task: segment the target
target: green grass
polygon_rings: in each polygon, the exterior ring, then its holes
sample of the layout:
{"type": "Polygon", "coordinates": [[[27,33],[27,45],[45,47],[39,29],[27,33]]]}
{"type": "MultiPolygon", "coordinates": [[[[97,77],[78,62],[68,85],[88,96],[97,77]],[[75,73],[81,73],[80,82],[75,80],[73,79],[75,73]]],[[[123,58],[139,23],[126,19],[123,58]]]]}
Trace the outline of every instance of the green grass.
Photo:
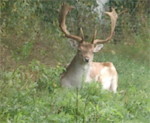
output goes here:
{"type": "MultiPolygon", "coordinates": [[[[119,78],[118,85],[118,93],[114,94],[106,91],[102,91],[100,83],[85,84],[85,82],[80,89],[67,89],[61,88],[59,83],[60,75],[64,69],[62,66],[71,61],[74,56],[75,52],[70,46],[60,29],[57,21],[51,25],[43,20],[40,19],[39,16],[34,16],[35,12],[28,6],[21,8],[20,4],[14,4],[18,9],[13,8],[10,14],[8,8],[5,14],[2,15],[6,21],[3,21],[1,30],[0,47],[0,119],[0,123],[150,123],[150,65],[150,58],[149,54],[150,50],[150,37],[149,33],[150,19],[144,12],[146,5],[144,4],[138,4],[137,8],[138,12],[134,17],[137,22],[137,30],[136,34],[130,27],[133,26],[129,23],[132,22],[128,12],[120,14],[119,18],[122,19],[118,23],[122,24],[121,29],[121,38],[116,37],[118,42],[114,45],[112,42],[105,44],[104,48],[99,53],[95,54],[94,61],[98,61],[102,62],[107,61],[113,62],[117,70],[119,78]],[[24,15],[24,12],[28,13],[29,16],[24,15]]],[[[90,25],[87,24],[82,26],[85,26],[90,28],[87,30],[90,34],[86,33],[84,34],[88,35],[92,34],[92,29],[95,29],[90,25]]],[[[96,38],[102,38],[106,30],[102,31],[102,35],[100,30],[96,38]]],[[[74,22],[70,28],[68,23],[68,30],[74,30],[74,22]]],[[[72,34],[75,30],[71,32],[72,34]]],[[[115,36],[120,36],[116,34],[115,36]]]]}
{"type": "Polygon", "coordinates": [[[59,76],[63,69],[59,64],[55,67],[49,67],[43,64],[38,61],[34,60],[26,66],[24,65],[18,67],[9,71],[1,71],[0,78],[0,102],[1,100],[0,109],[0,115],[1,123],[11,122],[20,123],[30,122],[39,123],[37,122],[46,123],[72,123],[76,122],[83,123],[83,122],[88,123],[114,123],[150,123],[150,89],[149,91],[150,83],[150,79],[149,75],[150,73],[148,64],[143,64],[136,62],[136,60],[125,58],[127,57],[120,56],[105,54],[101,53],[101,58],[103,62],[106,59],[110,59],[115,65],[119,74],[118,93],[114,94],[106,91],[102,91],[100,84],[96,83],[89,84],[85,84],[79,89],[64,89],[60,87],[59,82],[59,76]]]}

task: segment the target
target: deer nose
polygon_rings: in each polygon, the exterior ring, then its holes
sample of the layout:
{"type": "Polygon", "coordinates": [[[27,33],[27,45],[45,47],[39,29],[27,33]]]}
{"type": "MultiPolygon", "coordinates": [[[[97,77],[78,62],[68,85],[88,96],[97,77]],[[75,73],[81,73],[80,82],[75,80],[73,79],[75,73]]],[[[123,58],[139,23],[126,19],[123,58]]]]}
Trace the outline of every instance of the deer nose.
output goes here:
{"type": "Polygon", "coordinates": [[[87,57],[83,60],[88,63],[89,62],[89,58],[87,57]]]}

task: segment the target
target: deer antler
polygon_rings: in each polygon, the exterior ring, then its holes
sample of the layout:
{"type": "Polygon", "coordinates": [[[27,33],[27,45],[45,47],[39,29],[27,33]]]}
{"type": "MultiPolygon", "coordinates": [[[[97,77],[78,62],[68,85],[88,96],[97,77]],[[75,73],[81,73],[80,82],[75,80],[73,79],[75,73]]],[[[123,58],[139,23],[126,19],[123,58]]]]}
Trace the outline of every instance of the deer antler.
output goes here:
{"type": "Polygon", "coordinates": [[[70,7],[67,3],[63,3],[62,6],[59,17],[59,25],[62,30],[65,34],[66,37],[71,38],[80,42],[81,42],[85,39],[82,39],[84,38],[83,33],[81,28],[81,32],[82,38],[80,38],[80,37],[75,35],[69,34],[68,30],[67,32],[65,21],[66,23],[66,16],[71,9],[75,9],[75,7],[71,6],[70,7]]]}
{"type": "Polygon", "coordinates": [[[116,23],[118,16],[114,8],[113,7],[111,12],[105,12],[106,14],[110,16],[111,20],[111,34],[109,35],[110,36],[103,40],[97,39],[95,39],[96,35],[96,31],[93,37],[92,44],[97,44],[98,43],[102,44],[105,43],[111,39],[113,35],[116,24],[116,23]]]}

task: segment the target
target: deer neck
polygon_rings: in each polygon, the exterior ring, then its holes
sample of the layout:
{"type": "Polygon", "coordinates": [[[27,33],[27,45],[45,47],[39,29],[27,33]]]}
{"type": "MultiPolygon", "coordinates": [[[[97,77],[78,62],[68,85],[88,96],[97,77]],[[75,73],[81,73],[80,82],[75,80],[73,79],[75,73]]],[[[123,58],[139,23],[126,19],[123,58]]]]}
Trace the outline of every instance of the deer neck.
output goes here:
{"type": "Polygon", "coordinates": [[[78,55],[76,55],[68,67],[66,71],[66,76],[70,81],[71,83],[72,81],[72,85],[76,84],[78,87],[82,82],[82,80],[83,82],[86,78],[90,68],[90,64],[92,63],[84,63],[79,59],[78,55]]]}

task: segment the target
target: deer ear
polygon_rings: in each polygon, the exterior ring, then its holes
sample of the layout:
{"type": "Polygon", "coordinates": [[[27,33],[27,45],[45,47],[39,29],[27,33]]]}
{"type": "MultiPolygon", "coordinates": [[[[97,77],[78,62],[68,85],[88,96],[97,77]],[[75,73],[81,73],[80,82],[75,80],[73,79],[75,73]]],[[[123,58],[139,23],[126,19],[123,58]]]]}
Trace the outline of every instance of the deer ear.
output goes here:
{"type": "Polygon", "coordinates": [[[103,44],[98,44],[94,47],[94,51],[92,52],[97,52],[101,50],[103,48],[103,44]]]}
{"type": "Polygon", "coordinates": [[[70,43],[73,48],[77,49],[79,45],[78,41],[74,40],[70,38],[68,39],[70,43]]]}

